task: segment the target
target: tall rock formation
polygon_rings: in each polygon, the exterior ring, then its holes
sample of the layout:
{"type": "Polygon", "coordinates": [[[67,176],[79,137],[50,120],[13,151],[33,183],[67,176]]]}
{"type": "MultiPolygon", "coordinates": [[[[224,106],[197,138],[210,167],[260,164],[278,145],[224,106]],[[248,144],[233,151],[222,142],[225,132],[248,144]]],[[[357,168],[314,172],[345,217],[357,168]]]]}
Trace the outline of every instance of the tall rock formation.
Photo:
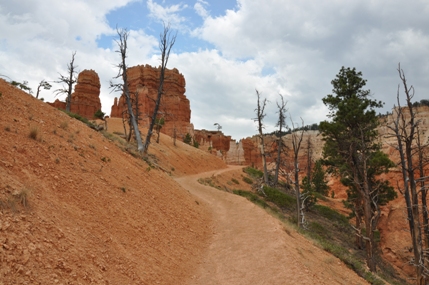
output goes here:
{"type": "Polygon", "coordinates": [[[220,131],[211,131],[203,129],[204,130],[194,130],[194,140],[198,143],[200,148],[204,150],[209,150],[213,154],[217,155],[223,159],[226,159],[228,151],[230,150],[231,136],[226,136],[220,131]]]}
{"type": "Polygon", "coordinates": [[[71,112],[76,113],[88,119],[93,119],[96,112],[101,109],[101,104],[99,96],[100,94],[100,80],[98,74],[93,70],[84,70],[79,73],[75,90],[71,97],[71,112]]]}
{"type": "Polygon", "coordinates": [[[241,140],[239,141],[231,140],[230,143],[229,151],[227,153],[226,159],[226,163],[229,164],[246,165],[246,162],[244,157],[244,153],[243,144],[241,140]]]}
{"type": "MultiPolygon", "coordinates": [[[[186,86],[185,77],[181,74],[175,68],[171,70],[167,69],[165,73],[164,90],[159,110],[158,118],[164,117],[164,125],[161,130],[161,132],[173,137],[175,132],[177,137],[182,138],[188,133],[193,134],[193,126],[190,122],[190,117],[191,113],[189,100],[185,96],[186,86]]],[[[127,73],[130,92],[132,100],[137,100],[138,108],[139,112],[138,116],[140,120],[139,125],[148,128],[155,105],[158,90],[160,69],[149,65],[138,65],[127,69],[127,73]]],[[[111,109],[111,117],[117,117],[122,118],[122,114],[127,108],[124,94],[118,100],[116,97],[114,103],[111,109]]]]}
{"type": "MultiPolygon", "coordinates": [[[[101,104],[99,96],[100,94],[100,82],[98,74],[93,70],[84,70],[78,74],[77,84],[75,86],[74,92],[71,96],[71,102],[70,111],[88,119],[93,119],[96,112],[101,109],[101,104]]],[[[61,101],[57,99],[54,103],[48,103],[55,108],[64,109],[66,108],[66,103],[61,101]]]]}

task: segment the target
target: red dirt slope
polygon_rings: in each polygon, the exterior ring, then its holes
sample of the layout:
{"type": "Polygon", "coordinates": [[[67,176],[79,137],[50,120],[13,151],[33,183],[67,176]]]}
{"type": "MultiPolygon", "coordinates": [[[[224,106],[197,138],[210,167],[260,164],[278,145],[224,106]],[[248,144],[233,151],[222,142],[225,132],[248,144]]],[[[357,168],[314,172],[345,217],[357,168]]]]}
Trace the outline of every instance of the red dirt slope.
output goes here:
{"type": "MultiPolygon", "coordinates": [[[[200,258],[202,249],[207,247],[209,230],[206,225],[210,218],[208,210],[199,204],[196,198],[182,188],[165,172],[149,168],[145,162],[125,153],[107,139],[78,121],[0,80],[0,284],[183,284],[194,272],[193,266],[200,258]],[[31,131],[35,135],[34,139],[29,137],[31,131]]],[[[174,156],[174,162],[165,162],[185,173],[197,173],[202,165],[208,170],[225,167],[223,162],[200,151],[199,155],[185,161],[186,165],[180,165],[181,158],[174,156]]],[[[178,147],[162,149],[161,145],[152,144],[154,152],[167,154],[180,148],[188,152],[198,151],[192,147],[179,143],[178,147]]]]}

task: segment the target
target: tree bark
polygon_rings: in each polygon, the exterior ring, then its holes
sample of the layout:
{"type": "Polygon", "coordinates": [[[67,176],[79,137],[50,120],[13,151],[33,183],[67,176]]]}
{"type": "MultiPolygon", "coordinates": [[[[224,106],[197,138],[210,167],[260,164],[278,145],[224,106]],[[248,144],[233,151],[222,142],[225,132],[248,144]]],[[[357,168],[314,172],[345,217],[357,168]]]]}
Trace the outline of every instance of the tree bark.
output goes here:
{"type": "Polygon", "coordinates": [[[159,84],[158,88],[157,97],[154,110],[152,115],[145,142],[143,149],[144,156],[147,156],[151,138],[156,119],[160,105],[162,96],[164,92],[164,86],[165,72],[169,58],[170,53],[171,49],[175,43],[176,35],[171,36],[170,29],[169,25],[165,26],[164,24],[164,29],[162,34],[160,36],[160,43],[159,43],[161,54],[161,64],[159,78],[159,84]]]}
{"type": "Polygon", "coordinates": [[[261,156],[262,156],[263,172],[264,183],[268,185],[269,180],[268,179],[268,174],[266,162],[265,146],[264,141],[264,137],[263,130],[264,126],[263,124],[263,120],[266,115],[264,111],[267,101],[266,97],[263,101],[261,105],[260,98],[260,94],[258,90],[256,90],[257,98],[257,109],[255,109],[257,116],[257,118],[253,120],[258,122],[259,145],[261,156]]]}

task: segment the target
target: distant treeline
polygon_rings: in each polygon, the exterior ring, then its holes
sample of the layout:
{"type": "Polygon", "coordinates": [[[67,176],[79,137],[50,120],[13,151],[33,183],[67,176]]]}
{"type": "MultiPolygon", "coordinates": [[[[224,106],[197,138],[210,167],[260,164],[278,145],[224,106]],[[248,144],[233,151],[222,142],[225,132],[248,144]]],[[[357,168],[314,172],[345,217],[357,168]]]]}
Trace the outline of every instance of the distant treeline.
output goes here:
{"type": "MultiPolygon", "coordinates": [[[[414,102],[412,105],[414,107],[428,106],[429,108],[429,100],[425,99],[422,99],[422,100],[414,102]]],[[[393,112],[390,112],[388,111],[384,114],[379,113],[379,117],[383,117],[388,116],[393,114],[393,112]]],[[[402,107],[404,107],[403,105],[402,107]]]]}
{"type": "Polygon", "coordinates": [[[311,125],[307,125],[299,128],[292,129],[288,129],[287,131],[282,131],[281,133],[278,131],[274,131],[270,133],[266,134],[268,135],[283,136],[289,134],[290,134],[293,132],[305,130],[305,131],[314,130],[319,130],[319,124],[317,123],[315,123],[311,125]]]}
{"type": "MultiPolygon", "coordinates": [[[[305,131],[314,130],[319,130],[319,124],[317,123],[313,123],[315,124],[308,125],[298,128],[293,129],[289,129],[286,131],[282,131],[281,133],[278,131],[274,131],[265,135],[268,135],[283,136],[289,134],[293,132],[305,130],[305,131]]],[[[422,100],[414,102],[413,107],[429,106],[429,100],[425,99],[422,99],[422,100]]],[[[384,114],[379,113],[379,117],[381,117],[388,116],[393,114],[394,113],[388,111],[384,114]]]]}

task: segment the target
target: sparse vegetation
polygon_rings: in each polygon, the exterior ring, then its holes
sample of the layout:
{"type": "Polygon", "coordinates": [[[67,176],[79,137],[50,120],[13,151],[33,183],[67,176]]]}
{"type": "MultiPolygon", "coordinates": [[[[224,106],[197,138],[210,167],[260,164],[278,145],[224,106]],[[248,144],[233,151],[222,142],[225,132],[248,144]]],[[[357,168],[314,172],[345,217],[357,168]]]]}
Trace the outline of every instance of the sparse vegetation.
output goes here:
{"type": "MultiPolygon", "coordinates": [[[[45,90],[50,90],[52,86],[50,83],[45,80],[43,80],[39,83],[36,93],[36,99],[38,99],[38,97],[42,88],[45,90]]],[[[42,98],[39,99],[42,101],[44,101],[44,99],[42,98]]]]}
{"type": "Polygon", "coordinates": [[[263,176],[263,172],[257,169],[250,167],[245,167],[244,169],[243,167],[243,172],[244,172],[255,178],[262,178],[263,176]]]}
{"type": "Polygon", "coordinates": [[[40,140],[39,133],[39,128],[37,127],[31,127],[30,130],[29,137],[32,139],[36,140],[40,140]]]}
{"type": "Polygon", "coordinates": [[[253,180],[250,178],[246,176],[243,176],[242,180],[246,183],[249,184],[253,184],[253,180]]]}
{"type": "Polygon", "coordinates": [[[10,132],[11,131],[10,126],[7,126],[3,129],[6,131],[10,132]]]}
{"type": "Polygon", "coordinates": [[[236,184],[240,184],[240,183],[237,179],[233,178],[232,177],[231,181],[236,184]]]}
{"type": "MultiPolygon", "coordinates": [[[[377,276],[368,271],[364,262],[365,257],[364,252],[353,248],[354,230],[350,225],[347,217],[332,209],[326,206],[315,204],[306,215],[307,222],[302,229],[297,229],[300,233],[314,241],[319,247],[337,257],[349,267],[370,283],[380,285],[386,283],[378,276],[380,276],[390,284],[405,284],[396,275],[392,267],[380,259],[378,263],[380,270],[377,276]]],[[[265,197],[262,192],[258,193],[238,189],[231,191],[235,194],[246,198],[255,204],[265,209],[274,216],[284,222],[296,225],[296,199],[282,190],[276,188],[264,186],[265,197]]],[[[214,187],[218,189],[223,189],[216,177],[214,176],[198,180],[200,183],[206,185],[214,187]]],[[[262,177],[262,172],[252,168],[243,168],[244,172],[253,174],[257,177],[262,177]]],[[[375,241],[379,243],[379,233],[375,232],[375,241]]]]}
{"type": "Polygon", "coordinates": [[[291,209],[295,210],[296,204],[296,198],[279,190],[275,188],[267,186],[264,186],[263,190],[266,195],[267,195],[266,199],[269,201],[273,202],[275,204],[280,208],[286,210],[286,209],[291,210],[291,209]]]}
{"type": "Polygon", "coordinates": [[[25,208],[29,207],[28,206],[28,200],[32,192],[30,188],[24,187],[18,192],[17,192],[15,196],[18,202],[25,208]]]}
{"type": "Polygon", "coordinates": [[[198,179],[198,182],[201,184],[213,187],[217,189],[221,189],[223,188],[219,186],[219,182],[215,176],[211,176],[213,177],[202,178],[198,179]]]}
{"type": "Polygon", "coordinates": [[[183,142],[190,145],[192,141],[192,138],[190,134],[188,133],[187,132],[184,138],[183,142]]]}
{"type": "Polygon", "coordinates": [[[24,187],[20,190],[16,191],[11,194],[7,196],[5,200],[0,200],[0,210],[10,210],[15,213],[18,209],[18,205],[26,209],[29,207],[29,198],[31,195],[32,191],[29,187],[24,187]]]}
{"type": "Polygon", "coordinates": [[[94,115],[95,118],[99,119],[104,120],[105,113],[100,110],[97,110],[94,115]]]}
{"type": "Polygon", "coordinates": [[[110,158],[106,157],[102,157],[101,160],[104,162],[110,162],[111,161],[110,158]]]}
{"type": "Polygon", "coordinates": [[[64,129],[65,131],[68,127],[68,122],[66,121],[64,121],[60,123],[60,128],[64,129]]]}

